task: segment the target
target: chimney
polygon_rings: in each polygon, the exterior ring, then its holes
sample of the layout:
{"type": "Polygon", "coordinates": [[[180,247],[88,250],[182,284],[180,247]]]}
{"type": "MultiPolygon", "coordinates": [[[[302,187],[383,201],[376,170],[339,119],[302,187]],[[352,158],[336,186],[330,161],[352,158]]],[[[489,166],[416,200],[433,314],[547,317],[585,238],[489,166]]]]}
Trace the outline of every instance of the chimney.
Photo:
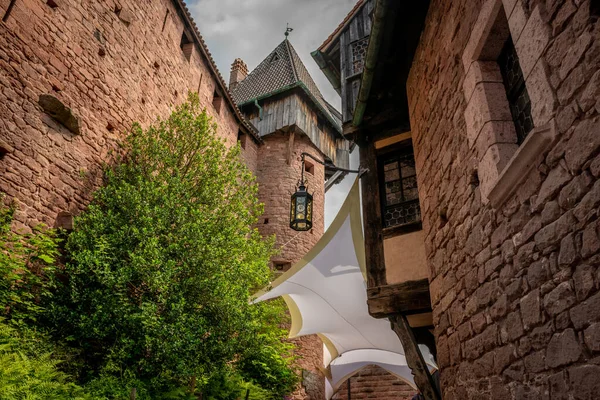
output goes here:
{"type": "Polygon", "coordinates": [[[248,74],[248,70],[247,66],[242,59],[236,58],[232,64],[231,67],[229,86],[229,90],[234,90],[237,85],[246,78],[248,74]]]}

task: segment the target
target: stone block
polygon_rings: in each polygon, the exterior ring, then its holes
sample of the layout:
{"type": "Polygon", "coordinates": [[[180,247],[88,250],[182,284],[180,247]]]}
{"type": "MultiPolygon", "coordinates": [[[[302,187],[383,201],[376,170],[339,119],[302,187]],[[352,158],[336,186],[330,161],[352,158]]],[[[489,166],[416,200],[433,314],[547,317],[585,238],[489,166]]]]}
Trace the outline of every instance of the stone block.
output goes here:
{"type": "Polygon", "coordinates": [[[564,169],[560,164],[551,170],[546,178],[543,182],[538,193],[534,207],[535,208],[540,208],[550,200],[552,200],[558,193],[560,189],[572,179],[572,177],[566,169],[564,169]]]}
{"type": "Polygon", "coordinates": [[[590,45],[592,41],[592,36],[589,32],[585,32],[579,36],[569,48],[565,56],[562,60],[561,65],[559,71],[559,77],[564,80],[569,74],[579,63],[585,52],[590,45]]]}
{"type": "Polygon", "coordinates": [[[576,400],[591,400],[596,399],[600,390],[600,379],[597,378],[600,376],[600,366],[594,365],[583,365],[571,367],[567,370],[569,378],[569,382],[572,388],[576,388],[571,393],[573,397],[572,398],[576,400]]]}
{"type": "Polygon", "coordinates": [[[567,281],[560,284],[544,297],[543,304],[544,302],[544,308],[549,315],[554,316],[567,309],[576,303],[575,293],[574,293],[570,282],[567,281]]]}
{"type": "Polygon", "coordinates": [[[504,369],[517,359],[516,351],[514,345],[510,344],[505,346],[497,348],[494,352],[495,353],[494,362],[494,374],[500,375],[504,369]]]}
{"type": "Polygon", "coordinates": [[[532,348],[538,350],[546,348],[554,332],[554,327],[552,321],[550,321],[539,327],[534,328],[529,335],[530,340],[532,348]]]}
{"type": "Polygon", "coordinates": [[[4,140],[0,139],[0,157],[2,157],[7,154],[12,153],[14,150],[14,148],[6,142],[4,140]]]}
{"type": "Polygon", "coordinates": [[[539,351],[531,354],[523,358],[525,369],[527,372],[533,374],[538,373],[546,369],[545,351],[539,351]]]}
{"type": "Polygon", "coordinates": [[[541,322],[540,295],[539,290],[537,289],[532,291],[523,297],[520,301],[520,307],[524,330],[529,330],[533,327],[541,322]]]}
{"type": "Polygon", "coordinates": [[[586,226],[583,232],[582,238],[581,251],[581,255],[583,258],[587,258],[597,253],[600,249],[600,238],[598,230],[598,225],[596,221],[593,221],[586,226]]]}
{"type": "Polygon", "coordinates": [[[553,89],[548,78],[549,74],[545,68],[545,63],[540,59],[535,65],[526,82],[527,91],[529,95],[531,103],[531,114],[535,126],[542,126],[548,123],[553,116],[557,103],[555,91],[553,89]]]}
{"type": "Polygon", "coordinates": [[[463,82],[463,90],[467,103],[468,103],[477,84],[483,82],[497,82],[502,83],[503,81],[499,68],[498,63],[491,61],[474,61],[471,65],[467,73],[463,82]]]}
{"type": "Polygon", "coordinates": [[[526,80],[533,69],[537,61],[541,57],[550,41],[550,27],[544,21],[542,17],[540,7],[536,6],[528,20],[520,36],[518,41],[514,42],[523,74],[526,80]]]}
{"type": "Polygon", "coordinates": [[[578,103],[584,113],[593,108],[597,101],[600,96],[600,70],[597,70],[592,77],[581,94],[578,100],[578,103]]]}
{"type": "Polygon", "coordinates": [[[586,346],[592,351],[596,352],[600,352],[600,323],[592,323],[584,332],[584,337],[586,346]]]}
{"type": "Polygon", "coordinates": [[[600,116],[593,119],[586,119],[582,121],[576,126],[574,131],[565,148],[565,158],[568,168],[573,172],[579,171],[582,167],[600,147],[600,123],[600,116]]]}
{"type": "Polygon", "coordinates": [[[584,301],[571,308],[570,315],[575,329],[580,330],[592,323],[600,320],[600,293],[596,293],[584,301]]]}
{"type": "Polygon", "coordinates": [[[579,258],[579,252],[577,246],[575,242],[575,236],[572,232],[567,235],[561,241],[558,262],[560,266],[569,266],[575,263],[579,258]]]}
{"type": "Polygon", "coordinates": [[[572,228],[575,223],[572,212],[567,212],[556,221],[539,230],[535,236],[535,242],[538,249],[543,250],[547,247],[554,245],[566,235],[572,228]]]}
{"type": "Polygon", "coordinates": [[[598,211],[598,207],[600,204],[600,180],[597,180],[593,187],[589,191],[582,199],[573,211],[573,214],[578,221],[584,222],[592,217],[597,215],[598,211]]]}
{"type": "Polygon", "coordinates": [[[576,296],[578,301],[582,301],[588,297],[593,290],[595,286],[594,281],[594,274],[595,270],[593,266],[587,265],[578,265],[575,270],[575,272],[573,275],[573,279],[575,290],[576,296]]]}
{"type": "Polygon", "coordinates": [[[70,131],[75,134],[79,134],[80,132],[79,120],[78,118],[69,107],[65,106],[59,99],[52,95],[46,94],[39,95],[38,103],[46,113],[66,127],[70,131]]]}
{"type": "Polygon", "coordinates": [[[591,175],[586,171],[572,179],[561,191],[558,199],[560,206],[564,209],[569,209],[573,207],[588,191],[593,181],[591,175]]]}
{"type": "Polygon", "coordinates": [[[580,345],[573,329],[568,329],[560,333],[554,334],[551,339],[546,352],[546,363],[549,368],[554,368],[576,362],[582,354],[580,345]]]}
{"type": "Polygon", "coordinates": [[[549,264],[547,258],[544,258],[532,263],[527,269],[527,280],[529,284],[530,288],[536,288],[540,286],[549,279],[549,264]]]}
{"type": "Polygon", "coordinates": [[[507,315],[506,319],[502,322],[500,330],[500,335],[502,343],[506,343],[511,342],[521,337],[524,333],[523,324],[522,324],[520,312],[518,310],[512,312],[507,315]]]}

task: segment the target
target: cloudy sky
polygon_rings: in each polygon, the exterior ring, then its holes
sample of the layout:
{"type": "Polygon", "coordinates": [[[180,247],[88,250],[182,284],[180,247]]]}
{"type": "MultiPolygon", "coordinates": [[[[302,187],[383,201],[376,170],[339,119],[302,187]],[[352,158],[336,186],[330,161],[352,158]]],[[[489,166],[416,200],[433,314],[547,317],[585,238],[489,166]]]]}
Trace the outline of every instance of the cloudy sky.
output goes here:
{"type": "MultiPolygon", "coordinates": [[[[286,23],[295,30],[288,37],[326,99],[340,110],[340,98],[331,86],[310,55],[328,36],[338,25],[352,8],[357,0],[185,0],[224,78],[228,82],[230,66],[235,58],[242,58],[251,70],[257,66],[284,38],[286,23]]],[[[326,204],[326,225],[331,222],[356,175],[349,175],[342,184],[338,184],[327,193],[326,204]]],[[[356,159],[357,154],[353,154],[353,164],[357,164],[356,159]]]]}

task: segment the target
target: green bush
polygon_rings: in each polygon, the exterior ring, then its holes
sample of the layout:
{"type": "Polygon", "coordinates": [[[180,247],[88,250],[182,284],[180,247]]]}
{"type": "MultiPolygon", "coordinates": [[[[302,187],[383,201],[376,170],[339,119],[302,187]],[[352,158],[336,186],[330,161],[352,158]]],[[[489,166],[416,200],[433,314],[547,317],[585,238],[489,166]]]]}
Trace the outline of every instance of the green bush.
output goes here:
{"type": "Polygon", "coordinates": [[[38,399],[42,400],[53,399],[59,400],[66,399],[91,399],[92,397],[86,396],[82,388],[74,383],[71,377],[58,369],[59,361],[54,358],[51,353],[45,353],[31,354],[26,350],[33,344],[29,343],[30,338],[20,335],[16,329],[7,324],[4,320],[0,320],[0,398],[4,400],[38,399]]]}
{"type": "Polygon", "coordinates": [[[239,146],[228,149],[216,135],[216,126],[200,108],[197,96],[191,96],[189,102],[177,108],[167,120],[159,120],[146,130],[136,124],[124,144],[125,158],[106,171],[105,185],[96,191],[88,209],[74,220],[75,226],[66,243],[65,283],[59,282],[50,309],[51,326],[58,338],[81,350],[84,360],[82,379],[101,392],[112,378],[134,383],[155,398],[196,382],[196,390],[203,390],[213,376],[228,368],[236,369],[258,383],[264,381],[268,391],[282,394],[293,389],[295,377],[289,366],[289,346],[283,342],[285,333],[273,319],[274,304],[249,305],[250,294],[269,282],[268,260],[273,253],[273,240],[263,240],[254,226],[263,206],[257,202],[257,184],[241,159],[239,146]],[[254,357],[260,357],[260,363],[249,362],[254,357]]]}
{"type": "Polygon", "coordinates": [[[59,241],[54,231],[46,229],[41,225],[37,227],[30,233],[16,233],[11,230],[11,224],[16,209],[14,205],[4,207],[3,196],[0,192],[0,316],[8,320],[11,324],[21,326],[35,322],[39,316],[42,310],[39,304],[42,298],[49,295],[51,287],[48,277],[53,275],[55,260],[58,255],[58,249],[59,241]]]}

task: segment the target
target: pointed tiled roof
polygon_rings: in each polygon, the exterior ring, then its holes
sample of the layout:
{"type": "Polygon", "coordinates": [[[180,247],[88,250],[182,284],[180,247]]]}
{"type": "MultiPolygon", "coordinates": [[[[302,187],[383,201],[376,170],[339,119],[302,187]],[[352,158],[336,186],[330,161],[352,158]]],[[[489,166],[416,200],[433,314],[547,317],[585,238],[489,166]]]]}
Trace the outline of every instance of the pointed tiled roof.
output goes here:
{"type": "Polygon", "coordinates": [[[258,100],[263,99],[296,87],[302,88],[338,132],[341,132],[341,127],[332,114],[316,84],[288,39],[286,38],[243,80],[238,83],[232,93],[234,99],[239,106],[258,100]]]}

